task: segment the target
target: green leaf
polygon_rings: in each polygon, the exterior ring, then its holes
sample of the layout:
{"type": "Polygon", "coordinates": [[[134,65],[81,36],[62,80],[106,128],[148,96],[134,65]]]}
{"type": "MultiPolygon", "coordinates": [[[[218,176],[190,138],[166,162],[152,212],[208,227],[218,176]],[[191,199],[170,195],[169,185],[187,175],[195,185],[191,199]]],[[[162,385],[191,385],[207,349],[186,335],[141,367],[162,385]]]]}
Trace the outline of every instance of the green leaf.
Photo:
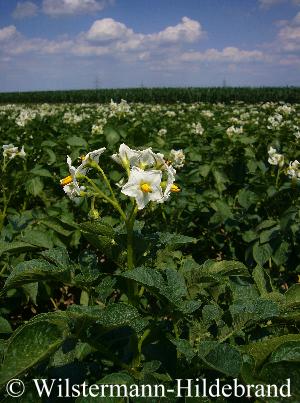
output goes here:
{"type": "Polygon", "coordinates": [[[104,132],[105,137],[107,142],[110,146],[114,146],[116,144],[120,141],[120,136],[118,132],[114,129],[111,127],[105,127],[104,132]]]}
{"type": "Polygon", "coordinates": [[[207,304],[209,305],[205,305],[202,310],[202,317],[205,324],[209,325],[213,323],[214,321],[218,322],[221,318],[223,314],[223,310],[216,304],[207,304]]]}
{"type": "Polygon", "coordinates": [[[66,248],[60,247],[55,248],[51,249],[41,252],[41,255],[48,261],[58,266],[59,267],[63,268],[69,265],[70,263],[68,252],[66,248]]]}
{"type": "Polygon", "coordinates": [[[185,282],[183,275],[176,270],[174,269],[168,268],[170,269],[166,269],[167,281],[167,285],[166,290],[167,294],[169,292],[172,297],[179,300],[187,295],[187,290],[185,282]]]}
{"type": "Polygon", "coordinates": [[[94,322],[100,325],[106,329],[110,329],[122,327],[127,326],[133,328],[137,332],[141,331],[144,327],[146,323],[141,317],[139,313],[135,307],[122,303],[115,303],[107,306],[106,308],[102,309],[97,306],[85,306],[73,305],[68,308],[67,313],[69,317],[78,321],[85,321],[94,322]]]}
{"type": "Polygon", "coordinates": [[[44,150],[48,155],[47,160],[47,164],[50,165],[54,164],[56,161],[56,156],[53,150],[48,148],[45,148],[44,150]]]}
{"type": "Polygon", "coordinates": [[[216,185],[216,186],[219,192],[222,193],[226,188],[225,184],[229,182],[229,180],[226,174],[223,172],[217,169],[214,169],[213,167],[212,172],[215,179],[216,185]]]}
{"type": "Polygon", "coordinates": [[[76,136],[71,136],[66,139],[67,144],[71,146],[72,147],[79,147],[87,149],[88,147],[88,143],[82,137],[76,136]]]}
{"type": "Polygon", "coordinates": [[[207,177],[210,171],[211,167],[210,165],[206,164],[202,165],[200,165],[200,167],[198,169],[199,174],[205,178],[207,177]]]}
{"type": "Polygon", "coordinates": [[[58,218],[54,217],[49,217],[42,220],[41,223],[42,224],[58,233],[59,234],[66,237],[70,236],[74,231],[74,229],[70,230],[71,229],[66,229],[65,226],[58,218]]]}
{"type": "Polygon", "coordinates": [[[259,199],[258,195],[251,191],[246,189],[241,189],[238,194],[238,201],[241,206],[246,209],[249,209],[250,206],[257,203],[259,199]]]}
{"type": "Polygon", "coordinates": [[[15,331],[8,341],[7,349],[6,349],[0,372],[0,384],[3,384],[12,378],[21,376],[25,372],[47,357],[56,350],[57,350],[69,334],[69,329],[66,322],[61,321],[51,322],[50,315],[48,320],[43,320],[31,321],[15,331]]]}
{"type": "Polygon", "coordinates": [[[52,178],[52,175],[50,171],[44,168],[43,169],[41,165],[39,165],[35,167],[29,172],[37,176],[52,178]]]}
{"type": "Polygon", "coordinates": [[[117,373],[112,373],[104,377],[99,381],[96,383],[100,384],[119,385],[129,385],[134,384],[134,379],[128,373],[124,372],[121,372],[117,373]]]}
{"type": "Polygon", "coordinates": [[[217,342],[202,342],[199,347],[199,355],[204,362],[210,367],[226,375],[235,377],[239,375],[241,369],[242,363],[242,357],[239,351],[234,347],[226,343],[220,344],[217,342]]]}
{"type": "Polygon", "coordinates": [[[300,334],[288,334],[286,335],[277,337],[273,337],[266,340],[260,341],[255,343],[251,343],[243,347],[242,349],[249,354],[255,359],[256,365],[258,367],[262,365],[264,361],[268,358],[269,355],[283,344],[290,342],[300,342],[300,334]]]}
{"type": "Polygon", "coordinates": [[[278,267],[279,266],[285,264],[287,260],[289,251],[290,249],[290,245],[287,241],[283,241],[276,250],[272,256],[272,259],[278,267]]]}
{"type": "Polygon", "coordinates": [[[108,297],[113,293],[116,282],[116,278],[114,278],[110,276],[106,276],[101,282],[95,289],[96,293],[98,293],[98,298],[101,300],[99,301],[105,302],[108,297]]]}
{"type": "Polygon", "coordinates": [[[272,250],[269,244],[265,244],[261,245],[257,242],[254,244],[253,251],[253,256],[258,265],[263,266],[269,259],[272,255],[272,250]]]}
{"type": "Polygon", "coordinates": [[[249,275],[249,273],[247,267],[242,263],[238,261],[225,261],[227,260],[219,261],[208,260],[201,266],[201,271],[207,273],[205,274],[216,275],[228,276],[237,275],[249,275]]]}
{"type": "Polygon", "coordinates": [[[159,298],[163,298],[169,301],[180,312],[188,314],[193,312],[201,306],[201,302],[197,301],[185,301],[181,299],[187,292],[184,280],[180,273],[175,273],[176,269],[166,269],[166,281],[160,272],[154,269],[146,267],[139,267],[124,273],[120,276],[134,280],[146,288],[159,298]]]}
{"type": "Polygon", "coordinates": [[[258,298],[256,299],[241,300],[230,306],[229,309],[233,319],[236,324],[249,322],[254,321],[260,321],[270,319],[279,315],[279,309],[278,305],[274,302],[267,299],[258,298]]]}
{"type": "Polygon", "coordinates": [[[296,307],[300,307],[300,284],[295,284],[291,286],[284,295],[285,295],[286,299],[286,305],[287,305],[294,308],[296,307]]]}
{"type": "Polygon", "coordinates": [[[9,253],[20,253],[28,251],[36,250],[37,248],[36,246],[28,243],[19,241],[15,241],[10,243],[2,241],[0,241],[0,256],[4,253],[8,252],[9,253]]]}
{"type": "Polygon", "coordinates": [[[26,187],[27,194],[30,194],[34,196],[38,196],[43,190],[44,186],[43,181],[37,176],[33,178],[28,180],[25,184],[25,189],[26,187]]]}
{"type": "Polygon", "coordinates": [[[41,259],[33,259],[33,260],[20,263],[14,268],[9,276],[6,281],[2,292],[9,290],[7,289],[15,288],[27,283],[31,283],[39,281],[56,280],[54,281],[69,282],[70,280],[70,268],[68,267],[57,266],[46,261],[41,259]]]}
{"type": "Polygon", "coordinates": [[[167,246],[169,250],[170,249],[176,248],[179,246],[191,243],[196,243],[197,241],[196,239],[191,237],[177,234],[174,234],[166,232],[157,232],[156,234],[158,237],[157,247],[163,246],[167,246]]]}
{"type": "Polygon", "coordinates": [[[187,361],[190,363],[196,354],[189,342],[189,341],[184,339],[180,339],[170,338],[170,340],[176,347],[178,352],[186,357],[187,361]]]}
{"type": "Polygon", "coordinates": [[[36,282],[33,283],[23,284],[22,287],[26,295],[33,303],[33,304],[37,305],[37,300],[36,302],[38,291],[38,283],[36,282]]]}
{"type": "Polygon", "coordinates": [[[273,289],[270,277],[266,271],[259,265],[257,265],[254,269],[252,275],[254,279],[261,296],[266,296],[268,293],[273,291],[273,289]]]}
{"type": "Polygon", "coordinates": [[[1,317],[0,318],[0,334],[4,334],[11,333],[12,331],[11,325],[10,324],[5,318],[1,317]]]}
{"type": "Polygon", "coordinates": [[[295,362],[299,362],[300,364],[300,340],[298,341],[292,341],[281,344],[276,350],[272,352],[270,359],[269,357],[269,362],[277,362],[282,361],[295,362]]]}
{"type": "Polygon", "coordinates": [[[90,221],[82,223],[79,226],[82,231],[82,232],[86,232],[113,238],[115,234],[113,227],[104,221],[102,220],[98,220],[94,221],[90,221]]]}
{"type": "Polygon", "coordinates": [[[26,229],[21,239],[24,242],[29,243],[38,247],[45,248],[51,248],[53,247],[53,243],[51,234],[48,233],[40,230],[34,229],[26,229]]]}

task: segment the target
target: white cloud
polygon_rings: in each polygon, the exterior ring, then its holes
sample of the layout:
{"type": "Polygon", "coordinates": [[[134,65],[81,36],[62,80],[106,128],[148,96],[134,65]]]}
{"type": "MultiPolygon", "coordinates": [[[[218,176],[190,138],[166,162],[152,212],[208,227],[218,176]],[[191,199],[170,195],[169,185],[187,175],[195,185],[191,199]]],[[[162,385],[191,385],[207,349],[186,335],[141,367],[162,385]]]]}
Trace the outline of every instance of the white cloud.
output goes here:
{"type": "Polygon", "coordinates": [[[266,61],[267,59],[263,52],[256,50],[242,50],[238,48],[234,47],[227,47],[222,50],[218,50],[213,48],[202,52],[190,51],[192,52],[184,52],[181,56],[181,60],[187,62],[219,62],[238,63],[242,63],[256,61],[266,61]]]}
{"type": "Polygon", "coordinates": [[[199,22],[191,19],[187,17],[183,17],[181,22],[174,26],[170,26],[159,32],[148,36],[151,39],[158,42],[165,42],[174,43],[183,41],[184,42],[194,42],[202,38],[205,34],[199,22]]]}
{"type": "Polygon", "coordinates": [[[278,4],[285,2],[287,0],[258,0],[261,8],[266,9],[268,9],[278,4]]]}
{"type": "Polygon", "coordinates": [[[38,6],[34,3],[30,1],[26,1],[24,2],[18,2],[16,7],[12,14],[13,18],[20,19],[21,19],[34,16],[37,15],[38,10],[38,6]]]}
{"type": "Polygon", "coordinates": [[[88,32],[86,34],[86,39],[92,41],[100,42],[104,42],[122,39],[125,40],[133,36],[134,34],[133,29],[127,28],[125,24],[121,23],[110,18],[105,18],[100,20],[96,20],[92,25],[88,32]]]}
{"type": "Polygon", "coordinates": [[[44,13],[50,16],[54,16],[54,17],[66,15],[87,14],[94,13],[103,9],[114,2],[111,0],[43,0],[42,8],[44,13]]]}
{"type": "Polygon", "coordinates": [[[2,42],[10,40],[16,36],[17,34],[17,30],[15,26],[14,25],[10,25],[10,26],[5,27],[1,29],[0,30],[0,41],[2,42]]]}
{"type": "Polygon", "coordinates": [[[111,18],[97,19],[86,32],[82,32],[73,38],[65,36],[56,40],[51,40],[39,38],[27,38],[18,34],[18,40],[14,40],[14,36],[17,32],[15,26],[7,27],[0,31],[0,37],[12,38],[2,48],[3,55],[10,56],[32,53],[47,55],[61,55],[65,57],[93,58],[103,58],[112,57],[126,63],[144,63],[151,69],[161,65],[163,69],[179,69],[187,63],[196,67],[207,62],[212,63],[240,64],[261,61],[268,61],[267,57],[261,50],[245,50],[234,47],[226,47],[220,50],[210,49],[201,52],[195,50],[187,51],[187,45],[198,43],[205,35],[200,23],[184,16],[179,24],[167,27],[161,31],[148,34],[137,33],[122,23],[111,18]]]}
{"type": "Polygon", "coordinates": [[[300,51],[300,12],[298,12],[294,18],[288,23],[279,30],[278,35],[279,43],[283,51],[290,52],[300,51]]]}

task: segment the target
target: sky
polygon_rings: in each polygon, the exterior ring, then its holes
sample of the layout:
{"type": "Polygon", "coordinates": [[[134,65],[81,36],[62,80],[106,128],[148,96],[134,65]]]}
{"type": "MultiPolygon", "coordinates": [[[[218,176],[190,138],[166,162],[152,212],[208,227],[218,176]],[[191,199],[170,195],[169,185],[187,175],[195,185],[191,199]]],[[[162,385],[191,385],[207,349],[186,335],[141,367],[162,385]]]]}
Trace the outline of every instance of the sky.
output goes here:
{"type": "Polygon", "coordinates": [[[0,0],[0,92],[94,88],[185,86],[300,86],[300,0],[29,0],[0,0]]]}

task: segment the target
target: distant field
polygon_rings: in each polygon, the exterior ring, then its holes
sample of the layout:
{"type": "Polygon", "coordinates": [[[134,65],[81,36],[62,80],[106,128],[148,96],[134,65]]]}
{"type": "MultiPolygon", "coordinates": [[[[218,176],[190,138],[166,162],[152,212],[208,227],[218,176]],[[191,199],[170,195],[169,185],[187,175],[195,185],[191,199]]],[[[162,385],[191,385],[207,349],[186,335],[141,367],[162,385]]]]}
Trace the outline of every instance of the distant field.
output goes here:
{"type": "Polygon", "coordinates": [[[98,102],[103,103],[108,102],[112,99],[118,102],[125,98],[129,102],[168,103],[174,103],[178,101],[187,103],[198,102],[219,102],[242,101],[250,103],[254,102],[281,101],[292,103],[300,103],[300,87],[263,87],[259,88],[245,87],[217,87],[199,88],[195,87],[191,88],[185,88],[134,88],[112,89],[97,89],[58,91],[18,92],[4,93],[0,93],[0,103],[68,103],[72,103],[85,102],[83,103],[98,102]]]}

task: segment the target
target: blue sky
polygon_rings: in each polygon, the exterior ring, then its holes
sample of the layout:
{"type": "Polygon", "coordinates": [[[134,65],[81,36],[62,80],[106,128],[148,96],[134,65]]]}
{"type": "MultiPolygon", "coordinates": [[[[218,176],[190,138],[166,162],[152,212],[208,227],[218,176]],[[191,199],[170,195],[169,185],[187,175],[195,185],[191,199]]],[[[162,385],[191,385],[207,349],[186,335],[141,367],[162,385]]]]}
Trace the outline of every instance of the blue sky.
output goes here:
{"type": "Polygon", "coordinates": [[[225,78],[227,85],[238,86],[300,86],[300,0],[32,0],[28,1],[0,0],[0,91],[17,91],[63,89],[151,86],[219,86],[225,78]]]}

